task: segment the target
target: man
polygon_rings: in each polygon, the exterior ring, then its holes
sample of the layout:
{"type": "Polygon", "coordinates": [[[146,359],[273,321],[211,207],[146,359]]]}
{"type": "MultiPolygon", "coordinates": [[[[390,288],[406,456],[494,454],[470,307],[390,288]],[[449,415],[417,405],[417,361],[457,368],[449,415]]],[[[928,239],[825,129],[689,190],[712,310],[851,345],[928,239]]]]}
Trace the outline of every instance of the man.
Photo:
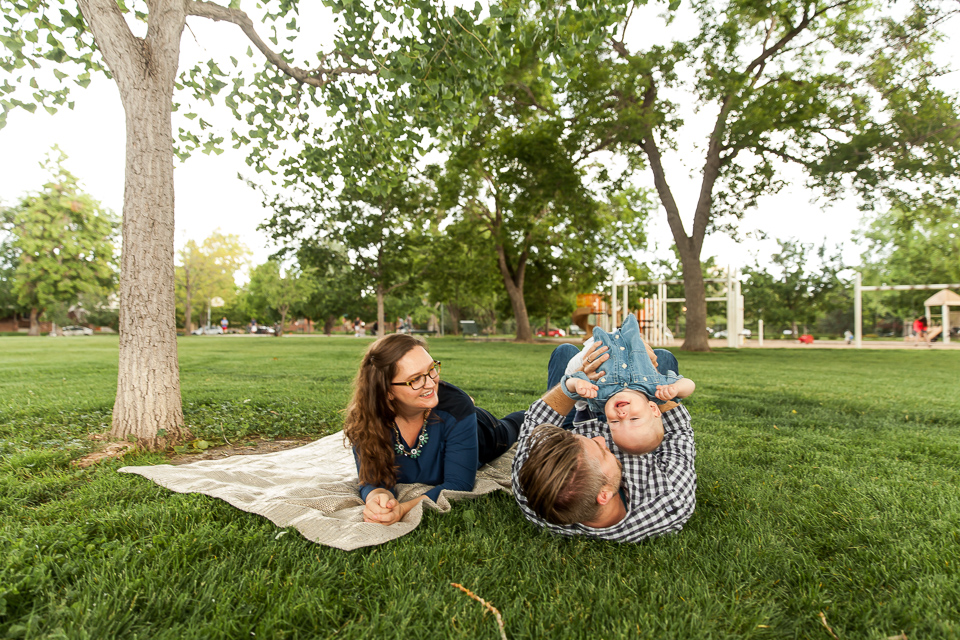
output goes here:
{"type": "MultiPolygon", "coordinates": [[[[624,453],[613,443],[608,426],[590,414],[579,414],[570,431],[559,427],[574,406],[574,400],[564,393],[559,384],[564,368],[576,350],[572,345],[563,345],[551,355],[547,393],[528,410],[520,433],[512,478],[514,494],[524,515],[534,523],[556,533],[569,536],[581,535],[622,542],[633,542],[679,530],[694,511],[696,482],[694,465],[695,447],[689,413],[682,405],[663,409],[663,443],[652,453],[640,456],[624,453]]],[[[605,374],[600,368],[609,358],[604,347],[597,343],[584,351],[582,371],[593,381],[605,374]]]]}

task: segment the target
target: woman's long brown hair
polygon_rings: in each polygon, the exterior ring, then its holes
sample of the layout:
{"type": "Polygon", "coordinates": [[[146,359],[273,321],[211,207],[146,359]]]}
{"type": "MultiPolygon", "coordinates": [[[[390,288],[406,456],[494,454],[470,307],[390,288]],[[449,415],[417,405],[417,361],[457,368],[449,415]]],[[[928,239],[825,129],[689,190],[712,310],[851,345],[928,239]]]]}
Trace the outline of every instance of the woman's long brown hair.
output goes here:
{"type": "Polygon", "coordinates": [[[397,469],[391,434],[396,415],[388,396],[391,389],[390,384],[397,372],[397,362],[416,347],[427,347],[421,339],[407,334],[391,334],[377,340],[367,349],[354,382],[353,396],[347,409],[344,427],[344,435],[357,450],[360,463],[359,476],[361,483],[391,488],[397,483],[397,469]]]}

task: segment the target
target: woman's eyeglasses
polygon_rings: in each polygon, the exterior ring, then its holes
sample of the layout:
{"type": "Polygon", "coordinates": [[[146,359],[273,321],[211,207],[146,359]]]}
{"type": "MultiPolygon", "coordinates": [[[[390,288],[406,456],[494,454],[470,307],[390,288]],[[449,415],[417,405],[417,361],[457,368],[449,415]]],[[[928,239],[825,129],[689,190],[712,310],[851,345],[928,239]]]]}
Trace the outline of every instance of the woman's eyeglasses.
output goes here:
{"type": "Polygon", "coordinates": [[[411,380],[404,382],[392,382],[391,385],[405,385],[414,390],[418,390],[424,387],[428,377],[433,380],[437,380],[439,377],[441,366],[441,362],[434,360],[433,364],[427,373],[419,375],[411,380]]]}

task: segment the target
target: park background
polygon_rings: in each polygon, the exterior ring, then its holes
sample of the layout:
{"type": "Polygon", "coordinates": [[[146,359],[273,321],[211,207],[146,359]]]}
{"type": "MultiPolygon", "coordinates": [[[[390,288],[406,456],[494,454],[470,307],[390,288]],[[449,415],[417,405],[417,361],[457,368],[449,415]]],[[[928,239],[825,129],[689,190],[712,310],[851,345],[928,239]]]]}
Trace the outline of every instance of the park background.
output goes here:
{"type": "MultiPolygon", "coordinates": [[[[345,262],[356,290],[346,292],[322,282],[284,306],[293,319],[304,316],[322,324],[359,317],[371,327],[377,316],[374,288],[378,278],[388,290],[403,280],[414,283],[387,292],[385,318],[392,329],[397,317],[411,316],[418,328],[457,333],[459,319],[476,320],[485,333],[519,335],[515,315],[488,246],[474,249],[484,256],[459,274],[454,264],[388,265],[386,272],[357,257],[374,243],[369,237],[351,239],[335,257],[308,250],[320,237],[343,243],[346,238],[330,229],[338,216],[331,212],[296,212],[312,221],[294,233],[278,213],[303,203],[289,182],[273,180],[248,165],[249,153],[222,142],[214,153],[185,155],[176,170],[178,278],[177,323],[185,330],[188,297],[193,329],[205,323],[210,300],[223,299],[228,306],[215,312],[239,329],[254,319],[271,326],[281,318],[280,304],[265,299],[251,279],[253,267],[275,258],[286,268],[326,268],[328,260],[345,262]],[[472,290],[450,290],[453,277],[472,282],[472,290]],[[193,283],[184,270],[216,270],[218,274],[200,273],[193,283]]],[[[764,318],[768,337],[783,339],[785,330],[834,339],[853,329],[852,270],[864,272],[864,284],[956,283],[960,278],[955,215],[947,199],[919,215],[894,199],[866,198],[853,187],[830,194],[793,163],[780,162],[777,181],[733,214],[716,214],[700,255],[706,277],[722,277],[732,268],[744,283],[746,325],[756,335],[758,319],[764,318]]],[[[79,179],[79,188],[114,213],[122,209],[124,141],[121,106],[114,83],[94,74],[85,90],[73,92],[74,109],[31,113],[5,105],[9,125],[0,130],[2,147],[18,151],[0,157],[0,205],[12,206],[49,180],[49,171],[41,166],[55,144],[68,156],[63,166],[79,179]]],[[[610,273],[624,266],[636,280],[681,279],[681,267],[661,204],[651,190],[652,176],[621,150],[599,150],[590,161],[624,172],[618,196],[635,191],[636,236],[626,252],[615,244],[586,259],[589,269],[577,270],[576,254],[567,264],[532,264],[527,304],[534,331],[556,327],[569,331],[576,293],[609,293],[610,273]]],[[[714,120],[709,103],[683,99],[683,91],[674,88],[675,110],[684,123],[676,129],[677,152],[663,159],[688,230],[698,191],[704,141],[714,120]]],[[[634,8],[639,13],[626,25],[623,41],[632,46],[653,48],[696,37],[699,17],[696,7],[681,5],[662,30],[647,30],[667,8],[656,4],[634,8]]],[[[865,297],[864,335],[902,338],[914,318],[923,314],[922,300],[930,294],[873,294],[865,297]]],[[[191,37],[183,39],[182,69],[205,63],[212,53],[243,50],[245,37],[231,25],[191,20],[191,37]]],[[[929,88],[951,99],[960,85],[951,65],[956,48],[952,18],[947,11],[929,54],[929,88]]],[[[303,9],[299,23],[324,50],[337,41],[333,9],[316,5],[303,9]]],[[[30,314],[13,292],[13,251],[0,252],[0,314],[10,322],[30,314]]],[[[74,316],[94,326],[116,326],[117,297],[105,300],[106,287],[86,302],[93,317],[74,316]]],[[[204,131],[228,140],[234,119],[227,108],[206,108],[204,131]]],[[[724,304],[710,304],[707,327],[712,333],[727,328],[724,304]]],[[[671,305],[668,326],[677,338],[684,337],[686,318],[678,305],[671,305]]],[[[337,125],[323,109],[311,108],[312,127],[322,133],[337,125]]],[[[446,143],[419,160],[419,168],[448,159],[452,147],[446,143]]],[[[295,142],[284,139],[273,160],[301,151],[295,142]]],[[[594,168],[580,170],[584,184],[598,190],[594,168]]],[[[189,130],[192,120],[175,111],[175,125],[189,130]]],[[[875,190],[898,191],[905,180],[901,177],[875,190]]],[[[238,73],[252,73],[257,67],[242,56],[238,73]]],[[[892,6],[890,15],[902,20],[908,5],[892,6]]],[[[695,81],[696,66],[687,62],[685,81],[695,81]]],[[[10,243],[15,236],[8,226],[0,242],[10,243]]],[[[924,178],[931,182],[950,181],[948,174],[924,178]]],[[[669,297],[683,297],[683,287],[673,286],[669,297]]],[[[59,302],[72,308],[79,300],[75,296],[59,302]]],[[[329,191],[335,202],[342,180],[329,191]]],[[[57,240],[49,239],[45,250],[52,251],[57,240]]],[[[3,329],[25,329],[8,322],[3,329]]],[[[295,41],[297,55],[305,49],[295,41]]]]}
{"type": "MultiPolygon", "coordinates": [[[[412,534],[385,546],[349,554],[319,546],[211,498],[174,494],[140,478],[117,474],[119,466],[186,462],[224,448],[254,452],[336,434],[367,337],[299,335],[294,320],[309,317],[316,326],[411,315],[415,330],[430,331],[431,315],[455,330],[461,317],[511,341],[474,341],[448,335],[429,339],[446,377],[497,414],[525,407],[541,394],[551,345],[534,342],[530,329],[568,326],[578,293],[601,291],[616,267],[639,279],[681,278],[680,244],[704,244],[685,257],[689,287],[674,285],[669,295],[696,290],[697,279],[741,272],[748,327],[763,318],[772,338],[786,341],[804,330],[837,339],[851,327],[850,274],[860,270],[866,285],[958,282],[958,85],[953,74],[955,5],[944,3],[331,3],[315,15],[304,5],[299,28],[290,18],[298,5],[232,3],[216,16],[237,19],[242,4],[280,55],[318,74],[281,73],[259,60],[235,26],[192,14],[183,32],[173,150],[178,154],[176,216],[158,202],[146,212],[168,230],[169,276],[156,287],[171,295],[152,317],[116,294],[152,296],[152,288],[139,287],[121,261],[139,257],[148,244],[119,245],[120,218],[125,226],[143,221],[135,206],[122,203],[122,133],[116,86],[101,75],[103,60],[74,6],[4,0],[0,307],[16,324],[0,340],[0,634],[26,638],[150,637],[497,637],[492,615],[449,585],[461,583],[501,609],[509,637],[954,638],[959,634],[960,468],[956,351],[904,342],[902,324],[920,314],[928,292],[894,292],[865,298],[864,332],[911,349],[708,349],[706,328],[721,328],[724,313],[705,302],[697,333],[676,313],[681,370],[699,383],[689,403],[698,442],[698,509],[680,534],[631,546],[543,535],[525,522],[507,493],[484,498],[432,515],[412,534]],[[123,362],[134,336],[134,364],[150,362],[169,322],[174,368],[155,379],[174,390],[153,415],[136,402],[150,395],[123,362]],[[282,339],[259,335],[189,337],[190,324],[203,323],[209,301],[221,297],[231,327],[285,323],[282,339]],[[25,337],[19,323],[33,315],[35,333],[72,323],[119,329],[120,335],[25,337]],[[670,199],[653,190],[657,151],[676,196],[683,233],[667,233],[670,199]],[[112,435],[133,452],[84,468],[76,464],[112,435]],[[711,213],[693,212],[706,176],[719,168],[711,213]],[[753,66],[756,54],[797,30],[798,46],[753,66]],[[718,148],[746,150],[726,164],[710,165],[710,131],[720,131],[718,148]],[[523,297],[510,299],[511,270],[526,255],[523,297]],[[132,423],[162,416],[145,433],[132,423]]],[[[120,6],[137,38],[156,4],[120,6]]],[[[195,12],[215,11],[213,3],[169,3],[195,12]]]]}

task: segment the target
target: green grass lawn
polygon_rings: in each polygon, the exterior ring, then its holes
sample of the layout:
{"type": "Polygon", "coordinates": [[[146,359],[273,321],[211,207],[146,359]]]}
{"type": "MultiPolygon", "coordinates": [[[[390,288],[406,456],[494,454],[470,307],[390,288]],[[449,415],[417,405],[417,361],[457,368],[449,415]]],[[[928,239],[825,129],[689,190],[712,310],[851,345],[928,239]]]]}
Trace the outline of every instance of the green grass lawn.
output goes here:
{"type": "MultiPolygon", "coordinates": [[[[0,636],[38,638],[499,638],[496,623],[483,607],[448,585],[459,582],[501,610],[509,638],[829,638],[820,611],[839,638],[960,638],[960,353],[920,351],[751,350],[679,355],[683,373],[697,381],[697,392],[688,402],[698,437],[698,509],[680,534],[631,545],[551,537],[528,525],[506,492],[458,505],[447,516],[429,512],[416,532],[380,547],[349,552],[322,547],[213,498],[172,493],[142,478],[115,472],[118,466],[161,463],[161,454],[142,455],[79,471],[68,463],[92,448],[85,436],[108,426],[116,379],[116,337],[89,338],[2,338],[0,347],[0,636]]],[[[257,338],[202,337],[180,341],[185,419],[195,435],[216,442],[253,437],[322,436],[339,430],[352,376],[368,340],[317,337],[257,338]]],[[[542,393],[551,346],[436,339],[430,352],[443,363],[443,375],[496,414],[523,408],[542,393]]]]}

